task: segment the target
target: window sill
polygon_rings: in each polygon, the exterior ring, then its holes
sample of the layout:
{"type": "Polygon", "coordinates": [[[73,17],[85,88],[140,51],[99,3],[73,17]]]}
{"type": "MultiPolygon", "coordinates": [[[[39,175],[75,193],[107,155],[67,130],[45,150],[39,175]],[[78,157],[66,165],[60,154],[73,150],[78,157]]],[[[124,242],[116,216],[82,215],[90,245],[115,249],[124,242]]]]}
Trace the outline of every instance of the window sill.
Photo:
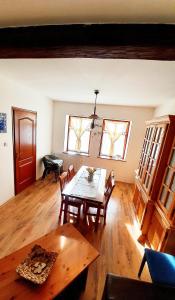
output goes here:
{"type": "Polygon", "coordinates": [[[83,153],[74,152],[70,151],[64,151],[63,154],[65,154],[75,156],[84,156],[89,157],[89,154],[83,153]]]}
{"type": "Polygon", "coordinates": [[[126,161],[125,159],[118,159],[113,157],[103,156],[98,156],[98,158],[102,159],[111,160],[123,162],[127,162],[126,161]]]}

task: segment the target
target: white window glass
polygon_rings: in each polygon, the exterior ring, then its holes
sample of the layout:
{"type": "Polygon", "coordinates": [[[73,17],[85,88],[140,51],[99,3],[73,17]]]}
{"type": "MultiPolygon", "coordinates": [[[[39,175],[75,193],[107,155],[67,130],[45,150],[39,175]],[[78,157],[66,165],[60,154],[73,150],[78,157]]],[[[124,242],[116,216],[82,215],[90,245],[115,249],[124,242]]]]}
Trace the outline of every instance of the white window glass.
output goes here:
{"type": "Polygon", "coordinates": [[[67,142],[67,151],[82,153],[84,153],[88,154],[89,149],[90,129],[91,120],[89,118],[81,117],[72,117],[70,116],[69,118],[67,142]]]}
{"type": "Polygon", "coordinates": [[[100,156],[104,156],[109,157],[116,159],[124,159],[126,154],[126,148],[128,136],[129,126],[130,122],[128,121],[123,121],[104,120],[103,131],[102,141],[101,145],[100,156]]]}

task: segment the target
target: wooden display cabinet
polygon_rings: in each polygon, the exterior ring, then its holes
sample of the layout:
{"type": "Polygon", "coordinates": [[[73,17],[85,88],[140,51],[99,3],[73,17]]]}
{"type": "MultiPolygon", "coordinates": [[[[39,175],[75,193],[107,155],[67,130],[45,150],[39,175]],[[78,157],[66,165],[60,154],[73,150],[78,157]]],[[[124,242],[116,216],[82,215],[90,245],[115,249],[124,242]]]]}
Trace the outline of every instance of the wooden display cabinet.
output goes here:
{"type": "Polygon", "coordinates": [[[173,226],[175,225],[175,116],[165,116],[146,122],[146,131],[142,149],[138,168],[135,179],[135,189],[133,201],[135,212],[138,220],[141,226],[142,235],[139,237],[139,241],[144,244],[146,240],[154,249],[164,249],[163,246],[166,238],[171,235],[174,230],[173,226]],[[163,217],[165,219],[163,224],[161,221],[163,217]]]}
{"type": "Polygon", "coordinates": [[[139,222],[143,221],[142,220],[143,213],[145,209],[146,205],[146,204],[137,186],[135,188],[134,198],[133,200],[134,204],[137,217],[139,222]]]}
{"type": "Polygon", "coordinates": [[[147,240],[151,245],[154,249],[167,252],[175,255],[175,136],[174,138],[167,165],[165,169],[164,174],[157,199],[155,203],[155,209],[151,218],[150,224],[148,228],[147,236],[147,240]]]}
{"type": "Polygon", "coordinates": [[[175,254],[175,227],[171,227],[163,212],[158,206],[155,202],[155,208],[151,217],[148,229],[147,236],[147,241],[148,245],[155,250],[169,253],[174,254],[175,254]]]}

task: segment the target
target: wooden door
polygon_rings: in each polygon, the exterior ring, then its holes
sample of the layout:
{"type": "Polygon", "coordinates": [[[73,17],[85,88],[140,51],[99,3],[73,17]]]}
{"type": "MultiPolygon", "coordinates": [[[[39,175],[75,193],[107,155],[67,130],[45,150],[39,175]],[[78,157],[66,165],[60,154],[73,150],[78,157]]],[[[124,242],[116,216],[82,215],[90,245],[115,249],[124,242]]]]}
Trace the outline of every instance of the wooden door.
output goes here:
{"type": "Polygon", "coordinates": [[[36,180],[36,123],[37,113],[17,108],[13,108],[13,118],[14,140],[14,157],[15,179],[15,194],[19,193],[31,184],[36,180]]]}

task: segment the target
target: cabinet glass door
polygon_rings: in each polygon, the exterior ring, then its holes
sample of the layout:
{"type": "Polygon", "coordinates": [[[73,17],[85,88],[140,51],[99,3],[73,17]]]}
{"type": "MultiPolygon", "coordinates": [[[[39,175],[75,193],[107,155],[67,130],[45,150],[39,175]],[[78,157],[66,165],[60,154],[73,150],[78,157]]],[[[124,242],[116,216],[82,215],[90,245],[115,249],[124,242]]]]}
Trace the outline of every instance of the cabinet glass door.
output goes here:
{"type": "Polygon", "coordinates": [[[154,134],[155,128],[154,126],[150,126],[146,128],[146,132],[142,149],[139,164],[139,168],[138,175],[142,182],[142,178],[144,177],[145,171],[145,167],[147,163],[149,154],[152,141],[154,134]]]}
{"type": "Polygon", "coordinates": [[[172,222],[174,218],[175,220],[175,138],[174,140],[174,144],[172,148],[168,163],[166,170],[161,187],[160,192],[158,199],[158,201],[161,206],[168,217],[172,222]]]}
{"type": "Polygon", "coordinates": [[[167,125],[158,125],[154,127],[154,132],[150,146],[150,150],[147,156],[147,162],[145,166],[145,171],[143,179],[143,185],[147,193],[149,194],[151,190],[152,183],[153,177],[160,151],[162,144],[163,139],[165,134],[165,126],[167,125]]]}

